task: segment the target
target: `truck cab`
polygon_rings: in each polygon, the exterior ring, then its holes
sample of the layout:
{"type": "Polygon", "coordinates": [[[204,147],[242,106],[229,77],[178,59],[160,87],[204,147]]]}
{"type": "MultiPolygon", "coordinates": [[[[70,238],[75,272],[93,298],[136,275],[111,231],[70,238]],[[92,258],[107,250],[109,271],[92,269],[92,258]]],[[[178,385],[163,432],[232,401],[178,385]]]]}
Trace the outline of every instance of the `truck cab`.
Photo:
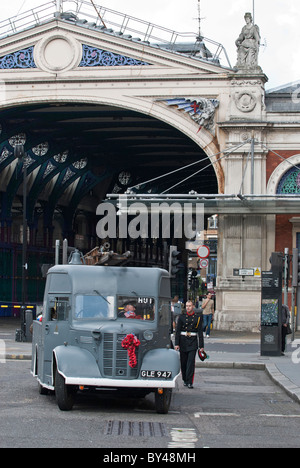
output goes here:
{"type": "Polygon", "coordinates": [[[170,336],[171,330],[170,279],[167,271],[155,268],[141,268],[109,267],[78,265],[58,265],[48,271],[45,291],[42,320],[33,322],[32,374],[38,378],[40,392],[45,393],[54,389],[59,409],[71,411],[78,391],[85,391],[109,389],[121,391],[134,395],[144,396],[154,391],[156,410],[160,413],[168,413],[172,391],[176,384],[176,380],[180,372],[179,354],[172,349],[170,336]]]}

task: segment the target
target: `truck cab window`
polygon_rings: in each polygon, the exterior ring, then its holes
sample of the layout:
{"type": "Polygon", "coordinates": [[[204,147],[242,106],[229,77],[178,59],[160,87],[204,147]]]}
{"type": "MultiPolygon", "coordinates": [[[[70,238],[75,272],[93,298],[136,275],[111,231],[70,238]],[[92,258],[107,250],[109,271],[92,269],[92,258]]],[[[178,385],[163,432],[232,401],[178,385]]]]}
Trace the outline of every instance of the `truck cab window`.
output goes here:
{"type": "Polygon", "coordinates": [[[64,321],[68,320],[69,310],[69,298],[67,297],[56,297],[55,300],[51,301],[49,305],[48,320],[51,321],[64,321]]]}
{"type": "Polygon", "coordinates": [[[155,317],[155,298],[142,297],[122,296],[118,296],[118,318],[128,319],[132,319],[148,321],[153,321],[155,317]]]}

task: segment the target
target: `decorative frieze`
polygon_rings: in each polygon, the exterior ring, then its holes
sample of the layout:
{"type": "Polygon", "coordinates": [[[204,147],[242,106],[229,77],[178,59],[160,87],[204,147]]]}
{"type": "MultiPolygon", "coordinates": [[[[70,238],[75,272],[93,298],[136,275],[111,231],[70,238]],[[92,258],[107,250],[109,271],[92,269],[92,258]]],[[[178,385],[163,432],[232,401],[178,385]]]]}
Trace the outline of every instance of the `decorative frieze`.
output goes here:
{"type": "Polygon", "coordinates": [[[83,55],[79,67],[101,67],[132,66],[146,66],[150,63],[145,62],[129,57],[119,54],[116,54],[112,52],[83,44],[83,55]]]}
{"type": "Polygon", "coordinates": [[[216,110],[219,106],[219,100],[215,99],[210,99],[204,98],[198,97],[200,98],[179,98],[167,100],[166,102],[168,106],[176,106],[179,111],[183,112],[188,114],[192,120],[200,126],[200,130],[203,127],[213,133],[215,125],[214,119],[216,110]]]}
{"type": "Polygon", "coordinates": [[[34,48],[32,45],[31,47],[14,52],[6,55],[0,58],[0,69],[22,69],[37,68],[34,60],[33,53],[34,48]]]}

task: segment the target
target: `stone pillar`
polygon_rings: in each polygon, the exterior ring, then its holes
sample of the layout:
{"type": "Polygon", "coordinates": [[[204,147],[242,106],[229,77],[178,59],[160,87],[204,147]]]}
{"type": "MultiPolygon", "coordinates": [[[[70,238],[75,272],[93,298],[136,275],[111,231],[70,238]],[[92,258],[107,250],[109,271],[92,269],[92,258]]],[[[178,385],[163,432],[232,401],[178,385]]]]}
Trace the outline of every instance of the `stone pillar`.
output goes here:
{"type": "MultiPolygon", "coordinates": [[[[218,272],[216,292],[217,300],[214,326],[218,329],[258,331],[260,325],[261,291],[261,277],[237,277],[233,275],[233,269],[250,268],[270,269],[267,259],[274,247],[272,242],[273,238],[268,235],[271,218],[266,215],[256,215],[255,210],[250,214],[219,215],[218,264],[218,272]]],[[[266,133],[266,110],[264,100],[265,93],[264,86],[267,78],[258,66],[251,69],[243,67],[238,72],[231,76],[231,89],[226,121],[218,124],[220,129],[225,131],[226,149],[229,150],[245,141],[245,145],[227,156],[224,163],[225,181],[225,193],[250,195],[253,188],[253,194],[266,194],[266,151],[263,145],[266,133]],[[255,138],[254,155],[254,172],[251,168],[251,138],[255,138]],[[252,188],[252,176],[255,182],[252,188]]]]}
{"type": "Polygon", "coordinates": [[[267,265],[266,257],[266,253],[268,249],[267,242],[267,233],[268,225],[267,216],[263,215],[221,215],[219,221],[218,271],[217,286],[217,309],[215,317],[215,327],[218,329],[241,330],[258,331],[260,323],[260,315],[261,281],[260,277],[237,277],[233,275],[233,270],[243,268],[259,268],[266,269],[267,265]]]}

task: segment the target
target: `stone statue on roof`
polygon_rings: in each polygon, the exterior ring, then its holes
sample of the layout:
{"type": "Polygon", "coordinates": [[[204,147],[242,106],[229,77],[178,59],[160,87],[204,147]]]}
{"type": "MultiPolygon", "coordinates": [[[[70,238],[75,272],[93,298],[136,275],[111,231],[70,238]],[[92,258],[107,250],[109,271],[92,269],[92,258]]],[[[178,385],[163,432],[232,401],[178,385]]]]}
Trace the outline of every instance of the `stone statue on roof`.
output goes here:
{"type": "Polygon", "coordinates": [[[238,58],[236,66],[237,70],[253,72],[260,72],[262,71],[258,64],[258,56],[261,38],[260,35],[259,27],[253,24],[253,21],[251,13],[246,13],[244,17],[246,22],[246,24],[243,28],[237,40],[236,39],[236,44],[238,51],[238,58]]]}

